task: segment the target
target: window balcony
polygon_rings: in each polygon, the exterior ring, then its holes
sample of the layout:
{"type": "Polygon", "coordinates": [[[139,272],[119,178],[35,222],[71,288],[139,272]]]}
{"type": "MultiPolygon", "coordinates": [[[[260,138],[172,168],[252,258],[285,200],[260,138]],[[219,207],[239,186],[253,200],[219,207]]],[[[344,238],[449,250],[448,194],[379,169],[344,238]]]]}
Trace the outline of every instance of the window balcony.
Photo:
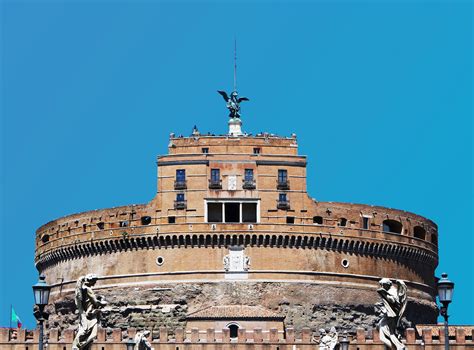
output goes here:
{"type": "Polygon", "coordinates": [[[290,184],[288,179],[284,179],[286,180],[277,180],[277,189],[280,190],[289,190],[290,188],[290,184]]]}
{"type": "Polygon", "coordinates": [[[256,188],[256,183],[254,179],[246,179],[248,180],[244,180],[243,185],[243,189],[252,190],[256,188]]]}
{"type": "Polygon", "coordinates": [[[286,210],[290,209],[290,204],[289,200],[277,200],[277,208],[280,209],[286,210]]]}
{"type": "Polygon", "coordinates": [[[210,179],[209,182],[209,189],[222,189],[222,180],[220,179],[210,179]]]}
{"type": "Polygon", "coordinates": [[[175,180],[174,186],[175,190],[183,190],[187,188],[187,185],[186,180],[175,180]]]}
{"type": "Polygon", "coordinates": [[[186,200],[180,201],[176,200],[175,202],[174,200],[174,209],[177,210],[182,210],[187,208],[187,202],[186,200]]]}

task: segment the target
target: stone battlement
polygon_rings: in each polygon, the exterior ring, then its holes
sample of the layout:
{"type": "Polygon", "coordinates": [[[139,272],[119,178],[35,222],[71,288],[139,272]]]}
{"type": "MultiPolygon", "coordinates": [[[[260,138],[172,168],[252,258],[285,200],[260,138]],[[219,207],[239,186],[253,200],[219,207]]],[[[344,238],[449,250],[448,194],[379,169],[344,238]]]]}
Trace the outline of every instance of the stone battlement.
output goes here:
{"type": "MultiPolygon", "coordinates": [[[[242,350],[247,349],[286,350],[294,349],[303,350],[315,349],[319,341],[319,335],[313,335],[309,328],[304,328],[298,335],[293,328],[288,327],[285,332],[279,332],[276,328],[265,331],[258,329],[251,330],[239,329],[237,338],[231,338],[229,329],[216,330],[211,328],[204,331],[194,328],[188,331],[177,329],[173,332],[167,328],[163,327],[156,331],[152,331],[152,346],[156,349],[176,350],[187,349],[191,350],[236,349],[242,350]]],[[[417,329],[410,328],[406,330],[404,340],[408,350],[420,349],[444,349],[444,333],[436,326],[418,326],[417,329]]],[[[0,330],[0,349],[5,350],[35,350],[38,346],[38,330],[15,330],[4,328],[0,330]]],[[[93,349],[108,350],[124,350],[127,339],[133,338],[138,330],[131,328],[125,332],[120,329],[107,330],[100,327],[98,337],[94,344],[93,349]]],[[[380,340],[378,330],[374,329],[357,329],[357,333],[348,335],[350,343],[349,349],[367,350],[372,349],[383,349],[383,344],[380,340]]],[[[451,326],[449,331],[450,335],[450,347],[454,349],[466,349],[474,348],[474,327],[451,326]]],[[[74,335],[74,330],[66,330],[61,333],[56,329],[51,329],[49,333],[48,350],[70,350],[74,335]]],[[[341,333],[338,339],[342,339],[341,333]]]]}

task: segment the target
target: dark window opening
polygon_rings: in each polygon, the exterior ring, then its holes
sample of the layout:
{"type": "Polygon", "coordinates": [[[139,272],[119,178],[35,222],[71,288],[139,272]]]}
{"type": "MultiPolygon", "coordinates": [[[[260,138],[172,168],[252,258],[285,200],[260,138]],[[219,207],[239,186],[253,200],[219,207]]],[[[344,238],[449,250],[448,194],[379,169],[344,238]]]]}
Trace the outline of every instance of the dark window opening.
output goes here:
{"type": "Polygon", "coordinates": [[[243,188],[246,189],[254,189],[256,188],[255,184],[254,175],[253,169],[245,169],[244,179],[243,188]]]}
{"type": "Polygon", "coordinates": [[[363,217],[362,220],[363,218],[362,223],[362,228],[364,229],[368,229],[369,227],[369,218],[367,217],[363,217]]]}
{"type": "Polygon", "coordinates": [[[180,202],[184,201],[184,193],[178,193],[176,196],[176,201],[180,202]]]}
{"type": "Polygon", "coordinates": [[[281,183],[286,183],[287,181],[287,170],[283,169],[279,169],[278,172],[278,182],[281,183]]]}
{"type": "Polygon", "coordinates": [[[240,221],[240,204],[238,203],[225,203],[225,222],[228,223],[239,223],[240,221]]]}
{"type": "Polygon", "coordinates": [[[209,152],[209,148],[202,148],[202,153],[204,154],[208,154],[209,152]]]}
{"type": "Polygon", "coordinates": [[[43,243],[47,243],[49,240],[49,236],[50,235],[47,234],[43,235],[41,239],[43,243]]]}
{"type": "Polygon", "coordinates": [[[238,325],[234,324],[232,324],[228,326],[230,333],[229,331],[230,335],[230,338],[237,338],[238,336],[238,329],[239,329],[238,325]]]}
{"type": "Polygon", "coordinates": [[[222,214],[222,203],[207,203],[207,208],[208,222],[222,222],[223,219],[222,214]]]}
{"type": "Polygon", "coordinates": [[[438,236],[437,238],[436,234],[432,234],[431,238],[431,242],[435,245],[438,245],[438,236]]]}
{"type": "Polygon", "coordinates": [[[185,169],[177,169],[176,172],[176,181],[185,181],[186,177],[185,173],[185,169]]]}
{"type": "Polygon", "coordinates": [[[129,221],[127,220],[123,221],[119,221],[119,227],[128,227],[129,225],[129,221]]]}
{"type": "Polygon", "coordinates": [[[253,153],[256,154],[260,154],[261,153],[261,149],[259,148],[253,148],[253,153]]]}
{"type": "Polygon", "coordinates": [[[320,216],[314,216],[313,219],[313,223],[315,224],[322,225],[323,223],[323,218],[320,216]]]}
{"type": "Polygon", "coordinates": [[[221,188],[220,170],[221,169],[211,169],[211,177],[209,181],[209,188],[221,188]]]}
{"type": "Polygon", "coordinates": [[[211,181],[219,181],[220,179],[220,169],[211,169],[211,181]]]}
{"type": "Polygon", "coordinates": [[[280,195],[279,193],[279,201],[282,202],[286,202],[287,200],[287,195],[285,193],[281,193],[280,195]]]}
{"type": "Polygon", "coordinates": [[[339,225],[340,227],[344,227],[347,226],[347,219],[345,218],[340,218],[339,225]]]}
{"type": "Polygon", "coordinates": [[[176,220],[175,216],[169,216],[168,219],[168,223],[173,224],[177,221],[176,220]]]}
{"type": "Polygon", "coordinates": [[[87,228],[87,225],[85,224],[82,225],[83,231],[84,232],[86,232],[87,228]]]}
{"type": "Polygon", "coordinates": [[[177,209],[184,209],[186,208],[186,204],[185,197],[184,193],[177,193],[176,195],[176,199],[174,204],[174,208],[177,209]]]}
{"type": "Polygon", "coordinates": [[[415,226],[414,229],[414,237],[419,239],[423,239],[423,241],[426,237],[426,232],[424,228],[420,226],[415,226]]]}
{"type": "Polygon", "coordinates": [[[383,231],[385,232],[396,233],[401,234],[403,227],[401,223],[399,221],[393,220],[388,219],[383,221],[383,231]]]}
{"type": "Polygon", "coordinates": [[[247,223],[256,223],[257,221],[257,204],[255,203],[242,203],[242,222],[247,223]]]}
{"type": "Polygon", "coordinates": [[[177,169],[176,172],[175,185],[175,189],[185,189],[186,187],[186,176],[185,169],[177,169]]]}
{"type": "Polygon", "coordinates": [[[245,175],[244,180],[247,181],[253,181],[254,176],[253,175],[253,169],[245,169],[245,175]]]}
{"type": "Polygon", "coordinates": [[[286,219],[286,223],[289,224],[294,224],[295,222],[295,217],[291,216],[287,216],[286,219]]]}
{"type": "Polygon", "coordinates": [[[100,230],[103,230],[105,226],[105,223],[103,222],[99,222],[98,221],[97,226],[100,230]]]}
{"type": "Polygon", "coordinates": [[[277,208],[280,209],[287,210],[290,208],[290,204],[287,198],[287,197],[286,193],[280,193],[278,199],[277,204],[277,208]]]}
{"type": "Polygon", "coordinates": [[[141,224],[144,225],[149,225],[151,223],[152,219],[150,216],[142,216],[141,219],[141,224]]]}

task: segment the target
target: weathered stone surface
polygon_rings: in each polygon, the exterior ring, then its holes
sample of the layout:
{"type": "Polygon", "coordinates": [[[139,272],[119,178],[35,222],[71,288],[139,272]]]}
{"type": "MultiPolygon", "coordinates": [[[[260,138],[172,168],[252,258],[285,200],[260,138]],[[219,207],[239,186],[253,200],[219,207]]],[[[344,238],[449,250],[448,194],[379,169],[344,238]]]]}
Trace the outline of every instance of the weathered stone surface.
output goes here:
{"type": "MultiPolygon", "coordinates": [[[[130,327],[140,329],[145,328],[158,331],[158,327],[186,328],[186,314],[214,305],[230,305],[235,304],[260,305],[285,316],[285,324],[293,326],[298,333],[304,327],[309,327],[314,331],[323,328],[335,327],[354,331],[359,327],[367,328],[375,327],[378,319],[373,304],[378,301],[378,295],[370,290],[351,289],[306,283],[244,282],[223,282],[221,283],[182,283],[158,289],[151,286],[101,289],[100,293],[108,300],[109,304],[103,311],[102,326],[107,329],[118,328],[125,330],[130,327]],[[335,305],[333,300],[341,300],[341,306],[335,305]]],[[[71,329],[76,328],[76,320],[73,293],[61,295],[61,299],[53,300],[49,322],[50,328],[71,329]]],[[[433,305],[409,299],[406,318],[413,323],[425,323],[435,317],[436,310],[433,305]]]]}

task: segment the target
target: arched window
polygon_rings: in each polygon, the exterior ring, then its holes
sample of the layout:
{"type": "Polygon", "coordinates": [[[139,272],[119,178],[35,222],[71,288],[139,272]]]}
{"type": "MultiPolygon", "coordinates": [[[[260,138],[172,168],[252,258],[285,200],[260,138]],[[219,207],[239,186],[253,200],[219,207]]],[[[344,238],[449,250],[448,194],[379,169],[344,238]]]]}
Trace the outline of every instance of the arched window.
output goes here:
{"type": "Polygon", "coordinates": [[[414,237],[419,239],[423,239],[424,240],[426,236],[426,232],[424,228],[420,226],[415,226],[414,229],[414,237]]]}
{"type": "Polygon", "coordinates": [[[237,338],[238,336],[238,331],[239,327],[238,324],[232,323],[233,324],[229,324],[228,327],[230,331],[230,338],[237,338]]]}
{"type": "Polygon", "coordinates": [[[49,236],[50,235],[47,234],[43,235],[41,239],[43,243],[47,243],[49,240],[49,236]]]}
{"type": "Polygon", "coordinates": [[[383,221],[383,230],[384,232],[397,233],[401,234],[403,226],[402,225],[399,221],[393,220],[388,219],[383,221]]]}
{"type": "Polygon", "coordinates": [[[436,234],[432,234],[431,238],[431,242],[435,245],[438,245],[438,238],[436,234]]]}
{"type": "Polygon", "coordinates": [[[323,218],[320,216],[314,216],[313,219],[313,223],[315,224],[322,225],[323,223],[323,218]]]}
{"type": "Polygon", "coordinates": [[[340,218],[339,222],[339,226],[341,227],[345,227],[347,224],[347,219],[345,218],[340,218]]]}

